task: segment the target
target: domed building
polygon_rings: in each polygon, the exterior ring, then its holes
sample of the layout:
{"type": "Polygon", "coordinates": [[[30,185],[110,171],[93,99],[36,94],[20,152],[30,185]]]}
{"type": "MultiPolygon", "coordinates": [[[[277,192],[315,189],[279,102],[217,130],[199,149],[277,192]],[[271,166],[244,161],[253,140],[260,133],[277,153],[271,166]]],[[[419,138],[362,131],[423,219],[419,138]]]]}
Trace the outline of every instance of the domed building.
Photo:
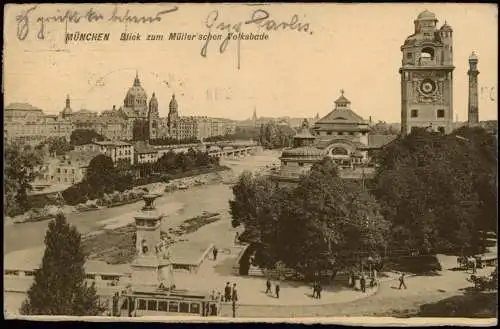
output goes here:
{"type": "Polygon", "coordinates": [[[293,148],[288,148],[283,150],[280,158],[281,164],[279,174],[271,176],[280,184],[285,184],[296,183],[302,175],[307,174],[315,163],[322,161],[326,155],[324,151],[314,146],[317,138],[311,134],[309,130],[309,125],[307,119],[304,119],[300,131],[293,137],[293,148]]]}
{"type": "Polygon", "coordinates": [[[158,138],[159,132],[159,120],[158,101],[154,93],[154,91],[148,107],[148,96],[141,84],[138,73],[136,73],[136,76],[124,99],[124,106],[120,109],[127,121],[127,136],[130,136],[132,140],[146,140],[158,138]]]}
{"type": "Polygon", "coordinates": [[[335,106],[333,110],[315,123],[313,130],[318,139],[317,145],[319,149],[323,149],[327,156],[331,157],[334,162],[342,168],[349,168],[356,164],[360,164],[367,161],[367,151],[369,147],[369,133],[371,130],[369,123],[353,111],[351,107],[351,103],[344,95],[344,91],[341,89],[341,96],[334,102],[335,106]]]}

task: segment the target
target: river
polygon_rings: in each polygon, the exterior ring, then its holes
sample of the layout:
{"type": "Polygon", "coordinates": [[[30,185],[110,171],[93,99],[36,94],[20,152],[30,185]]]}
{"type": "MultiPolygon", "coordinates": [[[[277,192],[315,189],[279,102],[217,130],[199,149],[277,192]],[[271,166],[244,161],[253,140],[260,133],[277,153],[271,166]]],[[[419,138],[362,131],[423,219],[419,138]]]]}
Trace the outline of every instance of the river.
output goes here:
{"type": "MultiPolygon", "coordinates": [[[[180,190],[168,193],[156,200],[156,205],[159,210],[166,214],[166,218],[163,222],[163,230],[171,226],[175,226],[186,219],[199,215],[204,211],[225,213],[227,214],[229,207],[228,201],[232,198],[231,186],[220,183],[193,187],[187,190],[180,190]]],[[[80,213],[71,213],[66,216],[68,222],[76,226],[79,232],[83,234],[101,229],[105,225],[125,218],[131,221],[134,215],[141,207],[143,201],[118,207],[80,213]]],[[[4,225],[4,255],[16,251],[40,247],[44,245],[44,238],[49,221],[9,225],[4,225]]],[[[224,159],[220,162],[230,167],[233,171],[223,173],[227,175],[238,175],[245,170],[255,171],[277,160],[280,152],[274,151],[264,151],[259,154],[235,159],[224,159]]]]}

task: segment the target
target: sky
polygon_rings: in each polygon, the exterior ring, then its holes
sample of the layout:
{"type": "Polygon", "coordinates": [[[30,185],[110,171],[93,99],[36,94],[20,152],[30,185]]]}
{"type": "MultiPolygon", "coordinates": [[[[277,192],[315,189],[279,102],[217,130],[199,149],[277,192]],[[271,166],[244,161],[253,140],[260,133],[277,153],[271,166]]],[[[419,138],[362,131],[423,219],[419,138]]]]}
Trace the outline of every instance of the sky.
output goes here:
{"type": "Polygon", "coordinates": [[[28,14],[28,35],[21,41],[17,33],[25,26],[16,22],[16,16],[35,5],[6,5],[4,24],[4,60],[3,81],[4,103],[25,102],[42,109],[49,114],[56,114],[64,108],[66,95],[70,94],[73,110],[86,109],[99,112],[121,105],[137,71],[149,98],[154,91],[159,103],[160,116],[167,116],[169,100],[175,92],[181,115],[202,115],[242,120],[251,117],[255,107],[258,116],[314,117],[316,113],[323,117],[333,109],[333,103],[343,89],[355,112],[366,119],[371,116],[374,121],[399,122],[401,102],[399,70],[402,58],[400,47],[414,29],[413,20],[426,8],[436,14],[439,28],[445,21],[453,27],[454,79],[454,116],[460,121],[467,120],[468,86],[468,57],[474,49],[479,59],[479,106],[480,120],[497,120],[498,9],[495,5],[485,4],[278,4],[257,6],[202,4],[179,4],[177,11],[160,15],[161,20],[150,24],[112,22],[108,20],[116,9],[116,16],[131,15],[156,17],[156,13],[176,6],[171,4],[145,5],[40,5],[28,14]],[[224,53],[219,53],[220,41],[209,41],[205,58],[200,53],[205,41],[195,40],[168,40],[170,33],[206,34],[217,10],[218,16],[212,28],[212,33],[225,33],[216,30],[219,24],[233,25],[263,14],[254,10],[265,10],[269,15],[267,24],[292,21],[294,16],[302,25],[302,31],[292,29],[269,31],[255,24],[242,24],[241,32],[268,33],[269,40],[254,40],[230,41],[224,53]],[[45,22],[42,39],[37,38],[40,28],[37,18],[63,14],[68,10],[84,14],[90,9],[104,18],[89,24],[84,18],[78,23],[45,22]],[[64,41],[66,33],[110,33],[109,41],[64,41]],[[141,34],[140,41],[119,41],[123,32],[141,34]],[[146,34],[163,35],[165,40],[147,41],[146,34]]]}

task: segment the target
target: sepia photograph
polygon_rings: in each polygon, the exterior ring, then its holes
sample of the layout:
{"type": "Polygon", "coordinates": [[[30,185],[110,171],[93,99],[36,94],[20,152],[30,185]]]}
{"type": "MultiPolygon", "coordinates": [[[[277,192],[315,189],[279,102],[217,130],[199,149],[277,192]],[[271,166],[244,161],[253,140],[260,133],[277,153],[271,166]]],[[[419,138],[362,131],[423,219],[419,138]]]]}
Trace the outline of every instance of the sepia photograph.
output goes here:
{"type": "Polygon", "coordinates": [[[59,321],[170,322],[269,322],[412,326],[445,325],[491,326],[497,324],[498,294],[497,254],[498,162],[498,6],[493,4],[427,3],[320,3],[270,4],[266,3],[44,4],[5,4],[2,83],[4,110],[4,234],[4,318],[10,319],[59,321]]]}

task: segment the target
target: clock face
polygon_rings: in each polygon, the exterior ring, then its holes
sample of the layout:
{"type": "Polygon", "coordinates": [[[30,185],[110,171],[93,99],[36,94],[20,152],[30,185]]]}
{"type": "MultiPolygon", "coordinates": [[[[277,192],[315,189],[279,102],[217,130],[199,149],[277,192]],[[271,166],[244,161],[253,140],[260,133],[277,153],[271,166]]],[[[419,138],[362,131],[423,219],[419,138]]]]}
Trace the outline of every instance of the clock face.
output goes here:
{"type": "Polygon", "coordinates": [[[426,79],[422,81],[420,85],[420,90],[423,94],[428,95],[434,93],[436,90],[436,84],[433,80],[427,79],[426,79]]]}

